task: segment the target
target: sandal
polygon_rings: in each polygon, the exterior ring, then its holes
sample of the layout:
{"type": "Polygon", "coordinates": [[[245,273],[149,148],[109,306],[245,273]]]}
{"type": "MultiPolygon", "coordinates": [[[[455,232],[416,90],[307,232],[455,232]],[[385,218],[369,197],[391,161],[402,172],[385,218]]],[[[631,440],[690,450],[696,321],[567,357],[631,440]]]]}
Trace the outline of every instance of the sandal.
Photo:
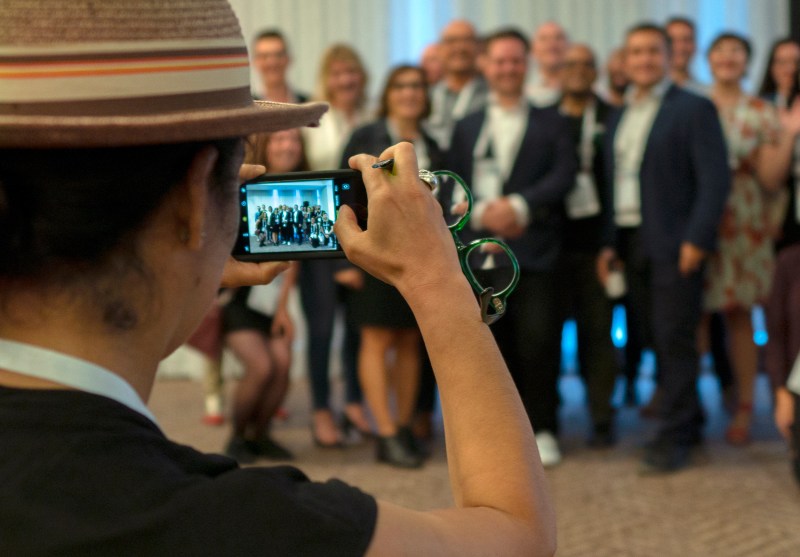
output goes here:
{"type": "Polygon", "coordinates": [[[733,423],[727,429],[725,433],[725,440],[731,445],[739,447],[745,446],[751,442],[750,423],[753,411],[753,403],[739,403],[736,408],[736,412],[733,418],[733,423]],[[747,426],[736,425],[737,418],[741,418],[747,416],[747,426]]]}

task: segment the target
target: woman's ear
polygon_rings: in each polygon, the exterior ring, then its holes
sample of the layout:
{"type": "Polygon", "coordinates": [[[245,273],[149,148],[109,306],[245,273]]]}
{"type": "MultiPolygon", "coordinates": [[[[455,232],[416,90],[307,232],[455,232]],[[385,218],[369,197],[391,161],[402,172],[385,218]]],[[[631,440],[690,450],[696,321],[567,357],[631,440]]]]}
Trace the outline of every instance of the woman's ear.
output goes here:
{"type": "Polygon", "coordinates": [[[211,183],[213,171],[218,157],[218,152],[213,146],[207,146],[199,151],[194,157],[188,169],[182,186],[178,189],[179,193],[176,210],[179,221],[179,237],[181,241],[189,250],[198,251],[203,247],[206,236],[207,218],[211,183]]]}

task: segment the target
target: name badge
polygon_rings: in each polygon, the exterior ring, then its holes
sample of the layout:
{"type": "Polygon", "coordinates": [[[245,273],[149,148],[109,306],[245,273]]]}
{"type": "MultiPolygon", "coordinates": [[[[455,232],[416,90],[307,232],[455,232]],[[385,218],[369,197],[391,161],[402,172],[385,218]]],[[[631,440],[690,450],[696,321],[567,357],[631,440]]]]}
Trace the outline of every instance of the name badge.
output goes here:
{"type": "Polygon", "coordinates": [[[593,175],[590,172],[582,171],[577,174],[575,184],[567,196],[565,202],[566,210],[570,219],[582,219],[600,214],[601,208],[593,175]]]}
{"type": "Polygon", "coordinates": [[[501,196],[502,192],[502,177],[496,160],[492,158],[483,158],[475,160],[473,167],[473,192],[478,199],[491,200],[495,199],[501,196]]]}
{"type": "Polygon", "coordinates": [[[626,172],[619,172],[616,177],[615,200],[615,208],[617,212],[638,212],[640,209],[640,197],[638,180],[636,175],[626,172]]]}

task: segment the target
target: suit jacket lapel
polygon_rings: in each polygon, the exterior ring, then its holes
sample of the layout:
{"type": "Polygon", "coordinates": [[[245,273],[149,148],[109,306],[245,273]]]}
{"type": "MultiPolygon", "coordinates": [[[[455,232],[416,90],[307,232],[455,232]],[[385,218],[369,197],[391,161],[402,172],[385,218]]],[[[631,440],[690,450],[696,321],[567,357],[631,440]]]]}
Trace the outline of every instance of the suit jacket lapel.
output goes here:
{"type": "Polygon", "coordinates": [[[676,86],[674,84],[669,87],[665,93],[658,111],[654,119],[649,133],[646,142],[645,148],[642,159],[642,167],[644,167],[645,160],[647,159],[654,141],[661,134],[669,132],[670,128],[668,122],[674,117],[674,97],[677,92],[676,86]]]}

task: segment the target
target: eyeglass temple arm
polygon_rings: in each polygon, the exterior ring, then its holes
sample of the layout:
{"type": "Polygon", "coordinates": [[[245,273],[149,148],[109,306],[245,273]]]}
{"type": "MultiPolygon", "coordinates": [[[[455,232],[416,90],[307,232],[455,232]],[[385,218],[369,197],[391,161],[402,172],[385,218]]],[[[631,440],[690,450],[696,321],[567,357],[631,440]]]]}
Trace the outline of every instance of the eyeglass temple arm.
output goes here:
{"type": "Polygon", "coordinates": [[[486,287],[479,295],[482,319],[487,325],[491,325],[500,319],[504,315],[506,307],[504,303],[500,298],[494,297],[494,289],[491,287],[486,287]],[[490,303],[494,309],[494,313],[489,313],[489,307],[490,303]]]}

